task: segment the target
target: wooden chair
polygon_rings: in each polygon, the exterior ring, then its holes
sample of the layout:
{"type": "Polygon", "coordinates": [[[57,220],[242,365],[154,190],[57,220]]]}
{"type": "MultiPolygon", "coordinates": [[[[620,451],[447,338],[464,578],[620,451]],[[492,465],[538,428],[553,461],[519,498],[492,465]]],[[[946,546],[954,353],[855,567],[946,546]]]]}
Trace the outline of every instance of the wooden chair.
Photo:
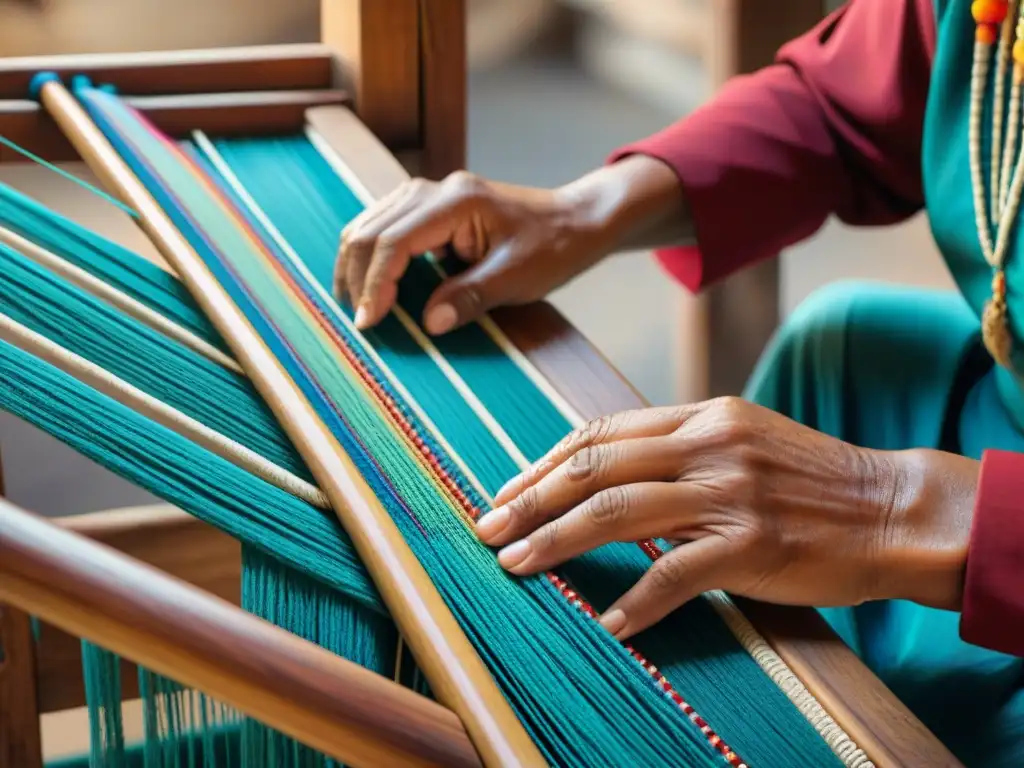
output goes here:
{"type": "MultiPolygon", "coordinates": [[[[438,690],[451,711],[239,610],[239,547],[236,541],[171,508],[111,512],[47,522],[0,500],[0,694],[0,768],[33,768],[42,764],[39,716],[83,705],[84,691],[76,637],[88,639],[128,659],[203,691],[321,751],[353,765],[508,765],[530,750],[517,742],[516,727],[502,728],[500,705],[489,699],[483,712],[466,707],[466,689],[438,690]],[[42,621],[37,639],[29,616],[42,621]]],[[[0,133],[51,161],[78,157],[44,109],[23,99],[34,72],[86,73],[96,81],[113,83],[162,130],[176,136],[197,128],[226,136],[300,130],[308,120],[346,161],[355,176],[373,197],[387,193],[412,172],[437,178],[463,165],[465,113],[464,3],[402,0],[323,0],[324,46],[14,60],[0,61],[0,133]]],[[[828,629],[814,611],[743,603],[741,607],[793,671],[877,765],[956,765],[946,750],[828,629]]],[[[543,304],[493,314],[512,342],[585,418],[644,405],[641,397],[550,306],[543,304]]],[[[446,664],[466,671],[467,687],[480,684],[466,659],[454,653],[458,638],[416,638],[417,620],[392,609],[405,633],[442,672],[446,664]]],[[[130,224],[114,217],[88,224],[117,240],[130,224]]],[[[341,489],[334,493],[349,506],[366,506],[366,501],[341,489]]],[[[130,674],[123,677],[125,700],[138,696],[130,674]]],[[[0,161],[16,159],[0,148],[0,161]]]]}

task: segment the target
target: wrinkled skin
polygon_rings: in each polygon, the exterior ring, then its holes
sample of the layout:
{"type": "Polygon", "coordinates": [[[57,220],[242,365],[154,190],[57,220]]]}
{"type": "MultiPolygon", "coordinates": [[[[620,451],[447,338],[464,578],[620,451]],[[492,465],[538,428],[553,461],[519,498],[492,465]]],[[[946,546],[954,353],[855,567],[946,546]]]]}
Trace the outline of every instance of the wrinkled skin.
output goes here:
{"type": "MultiPolygon", "coordinates": [[[[744,401],[728,398],[687,406],[651,409],[609,416],[576,431],[537,464],[498,493],[495,510],[479,521],[477,531],[483,542],[500,548],[499,561],[513,574],[537,573],[605,543],[661,537],[677,545],[601,618],[607,629],[623,639],[646,628],[701,592],[718,589],[770,602],[823,606],[853,605],[869,600],[899,598],[957,611],[959,607],[979,462],[936,451],[877,452],[855,447],[744,401]]],[[[694,241],[692,221],[682,188],[672,171],[657,161],[637,155],[554,190],[504,185],[460,172],[441,182],[411,181],[354,220],[344,232],[335,274],[335,292],[357,307],[356,324],[365,329],[380,321],[395,304],[398,281],[416,255],[448,246],[472,266],[442,283],[428,302],[422,322],[429,333],[442,334],[475,319],[491,308],[536,301],[615,251],[694,241]]]]}

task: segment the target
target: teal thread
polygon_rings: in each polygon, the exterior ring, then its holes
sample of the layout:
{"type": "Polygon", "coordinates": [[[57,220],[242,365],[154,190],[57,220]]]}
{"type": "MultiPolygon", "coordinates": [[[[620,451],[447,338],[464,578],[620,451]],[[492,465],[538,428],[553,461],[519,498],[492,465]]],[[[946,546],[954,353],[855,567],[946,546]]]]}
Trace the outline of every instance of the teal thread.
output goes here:
{"type": "MultiPolygon", "coordinates": [[[[322,353],[300,318],[261,275],[244,274],[247,285],[303,355],[303,360],[387,471],[425,529],[404,518],[395,519],[539,745],[558,765],[720,765],[722,759],[622,648],[561,597],[545,580],[511,580],[444,504],[391,439],[378,416],[356,393],[355,382],[322,353]]],[[[245,547],[244,607],[367,666],[388,669],[393,661],[393,628],[381,612],[376,593],[336,521],[125,409],[10,345],[0,345],[0,372],[11,385],[0,392],[0,405],[54,434],[101,463],[239,538],[245,547]]],[[[754,765],[835,765],[836,759],[786,698],[753,662],[703,600],[695,602],[637,641],[678,689],[731,745],[754,765]]],[[[173,356],[156,335],[136,331],[134,323],[75,293],[75,309],[94,332],[66,333],[46,307],[62,308],[65,287],[0,250],[11,269],[3,291],[5,307],[89,356],[115,367],[151,393],[210,419],[210,405],[265,436],[277,434],[275,424],[244,384],[223,382],[189,352],[173,356]],[[187,370],[194,402],[171,381],[187,370]],[[162,361],[158,370],[129,365],[130,359],[162,361]],[[209,392],[233,392],[211,405],[209,392]]],[[[323,190],[330,181],[299,139],[220,144],[233,167],[321,280],[333,251],[316,244],[331,241],[338,222],[359,210],[339,193],[337,209],[323,190]],[[283,178],[307,181],[323,217],[310,216],[307,200],[280,183],[283,178]]],[[[438,378],[435,365],[386,325],[373,340],[416,397],[430,403],[431,416],[450,440],[475,449],[461,455],[489,487],[508,478],[508,463],[495,441],[484,438],[478,418],[458,407],[458,395],[438,378]]],[[[566,426],[534,403],[541,397],[518,379],[503,376],[511,362],[498,353],[478,367],[473,344],[492,355],[481,339],[441,350],[531,454],[547,449],[566,426]],[[494,393],[499,378],[515,390],[506,402],[494,393]]],[[[572,564],[565,572],[599,610],[617,596],[648,564],[636,546],[622,545],[603,549],[572,564]]],[[[147,765],[160,765],[182,753],[185,693],[168,683],[150,680],[145,701],[174,703],[154,710],[147,765]]],[[[244,723],[239,750],[247,765],[303,765],[308,752],[257,724],[244,723]]],[[[100,273],[116,264],[104,248],[78,249],[72,237],[64,246],[100,273]]],[[[237,238],[210,214],[202,222],[238,260],[237,238]]],[[[167,159],[147,150],[147,157],[189,194],[196,192],[167,159]]],[[[170,311],[184,311],[189,301],[169,290],[159,301],[170,311]]],[[[94,722],[106,723],[101,694],[91,700],[94,722]]],[[[134,287],[141,295],[156,289],[144,280],[134,287]]],[[[130,254],[117,253],[118,263],[130,264],[130,254]]],[[[89,662],[103,678],[102,661],[89,662]]],[[[212,721],[198,730],[212,733],[212,721]]]]}

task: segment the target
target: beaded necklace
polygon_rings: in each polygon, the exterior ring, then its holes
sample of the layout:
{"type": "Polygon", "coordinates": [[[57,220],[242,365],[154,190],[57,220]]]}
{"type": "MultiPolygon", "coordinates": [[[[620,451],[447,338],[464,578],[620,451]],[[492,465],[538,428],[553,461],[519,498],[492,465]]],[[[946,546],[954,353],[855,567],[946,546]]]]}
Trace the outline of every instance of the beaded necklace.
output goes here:
{"type": "Polygon", "coordinates": [[[975,217],[982,251],[993,272],[991,295],[984,308],[982,319],[983,340],[987,349],[998,364],[1009,367],[1013,342],[1008,322],[1006,278],[1004,268],[1012,231],[1024,189],[1024,152],[1018,147],[1022,88],[1024,81],[1024,7],[1016,0],[975,0],[970,7],[976,25],[968,134],[975,217]],[[986,195],[982,158],[981,128],[986,87],[991,66],[992,50],[998,42],[992,116],[992,142],[989,175],[989,189],[986,195]],[[1005,129],[1003,109],[1007,68],[1012,57],[1014,61],[1005,129]]]}

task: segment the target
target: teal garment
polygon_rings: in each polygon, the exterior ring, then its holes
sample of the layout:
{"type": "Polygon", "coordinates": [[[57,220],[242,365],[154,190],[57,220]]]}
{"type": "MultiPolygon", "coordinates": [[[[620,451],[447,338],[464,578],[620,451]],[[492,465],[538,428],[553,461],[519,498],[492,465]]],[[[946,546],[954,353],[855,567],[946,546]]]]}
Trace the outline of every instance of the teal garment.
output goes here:
{"type": "MultiPolygon", "coordinates": [[[[936,0],[937,43],[923,131],[922,164],[926,207],[934,237],[962,295],[870,285],[838,285],[821,292],[799,308],[777,334],[748,386],[746,397],[826,433],[874,449],[939,448],[978,459],[986,448],[1024,452],[1024,387],[1016,373],[992,365],[981,344],[979,318],[990,293],[992,271],[984,259],[976,229],[969,162],[968,121],[975,27],[970,12],[971,0],[936,0]]],[[[1024,662],[961,642],[958,614],[892,601],[821,612],[859,656],[966,765],[992,768],[1024,766],[1024,662]]],[[[1015,344],[1014,369],[1024,369],[1024,249],[1019,226],[1012,237],[1006,263],[1009,311],[1015,344]]],[[[982,133],[982,154],[987,181],[994,77],[990,74],[982,133]]]]}
{"type": "MultiPolygon", "coordinates": [[[[957,294],[868,284],[841,284],[824,289],[799,307],[777,334],[748,385],[747,398],[826,433],[861,446],[889,450],[924,447],[955,451],[977,459],[987,447],[1024,452],[1024,436],[1014,428],[998,394],[995,372],[980,343],[978,317],[957,294]]],[[[892,601],[821,611],[836,631],[878,676],[969,768],[1018,768],[1024,764],[1024,661],[965,644],[959,638],[959,614],[892,601]]]]}
{"type": "MultiPolygon", "coordinates": [[[[926,207],[933,235],[959,289],[979,317],[991,291],[992,271],[983,256],[976,227],[969,161],[968,122],[975,27],[971,15],[971,0],[935,0],[937,42],[923,130],[922,165],[926,207]]],[[[1024,286],[1024,242],[1019,224],[1013,230],[1005,263],[1010,323],[1015,345],[1013,368],[1020,373],[1024,369],[1024,286]]],[[[1024,431],[1024,381],[1010,370],[1001,369],[996,372],[996,385],[1012,419],[1024,431]]],[[[981,130],[983,171],[988,184],[994,85],[994,74],[990,73],[981,130]]],[[[1008,67],[1003,109],[1008,99],[1012,66],[1008,67]]]]}

